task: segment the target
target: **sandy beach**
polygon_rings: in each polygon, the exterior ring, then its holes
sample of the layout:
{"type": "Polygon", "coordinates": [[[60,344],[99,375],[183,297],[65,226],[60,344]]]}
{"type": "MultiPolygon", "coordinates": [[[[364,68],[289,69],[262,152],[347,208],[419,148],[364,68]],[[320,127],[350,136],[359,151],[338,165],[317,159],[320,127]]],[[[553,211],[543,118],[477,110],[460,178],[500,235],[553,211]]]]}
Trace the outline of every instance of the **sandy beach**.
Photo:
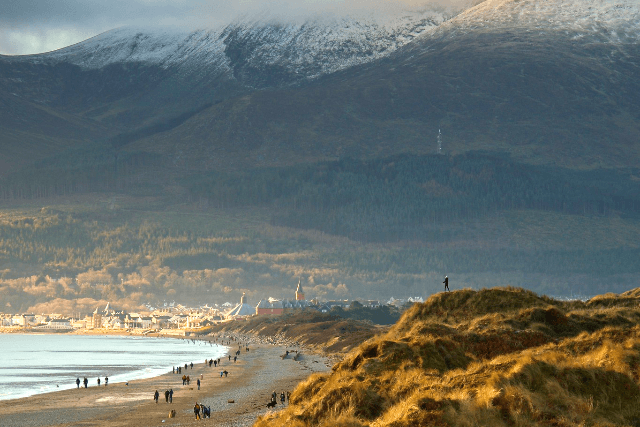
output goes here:
{"type": "MultiPolygon", "coordinates": [[[[135,426],[185,426],[207,424],[226,427],[251,426],[258,416],[269,411],[266,407],[272,392],[292,391],[298,383],[314,372],[322,372],[330,369],[329,362],[326,358],[303,351],[298,361],[293,360],[293,355],[286,358],[281,357],[287,349],[296,348],[259,342],[252,338],[238,337],[238,341],[231,341],[229,346],[234,353],[238,346],[238,342],[248,343],[250,351],[246,352],[243,346],[237,363],[225,359],[221,360],[222,369],[205,366],[204,360],[194,362],[193,369],[183,370],[192,379],[190,385],[182,385],[181,375],[169,373],[154,378],[114,384],[98,387],[95,382],[86,389],[82,388],[38,395],[20,399],[0,401],[0,426],[6,427],[19,426],[39,427],[46,426],[135,426]],[[211,407],[211,419],[195,420],[193,408],[196,401],[211,407]],[[164,391],[173,388],[173,404],[165,403],[164,391]],[[161,394],[157,405],[152,399],[156,389],[161,394]],[[197,390],[196,379],[202,376],[201,389],[197,390]],[[220,370],[228,370],[228,377],[220,377],[220,370]],[[170,409],[176,410],[176,418],[169,418],[170,409]]],[[[280,402],[274,410],[282,408],[280,402]]]]}

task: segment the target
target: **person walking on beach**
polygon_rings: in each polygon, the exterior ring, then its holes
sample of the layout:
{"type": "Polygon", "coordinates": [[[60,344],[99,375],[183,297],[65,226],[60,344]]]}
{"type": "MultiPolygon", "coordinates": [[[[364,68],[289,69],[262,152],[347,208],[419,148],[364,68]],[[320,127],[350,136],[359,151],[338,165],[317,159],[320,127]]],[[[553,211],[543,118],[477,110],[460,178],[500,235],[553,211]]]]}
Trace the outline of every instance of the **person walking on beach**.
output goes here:
{"type": "Polygon", "coordinates": [[[448,276],[445,276],[445,278],[443,282],[444,284],[444,290],[445,292],[447,291],[451,291],[449,290],[448,281],[448,276]]]}
{"type": "Polygon", "coordinates": [[[173,393],[173,389],[170,389],[169,392],[169,402],[171,405],[172,401],[173,393]]]}
{"type": "Polygon", "coordinates": [[[76,380],[77,389],[78,387],[79,389],[80,382],[81,382],[79,378],[79,376],[76,380]]]}
{"type": "Polygon", "coordinates": [[[108,384],[108,378],[109,377],[105,376],[105,386],[109,385],[108,384]]]}
{"type": "Polygon", "coordinates": [[[220,377],[222,378],[224,373],[221,369],[220,373],[220,377]]]}
{"type": "Polygon", "coordinates": [[[200,419],[200,406],[197,401],[194,406],[194,410],[195,418],[196,420],[200,419]]]}
{"type": "Polygon", "coordinates": [[[186,383],[186,379],[187,379],[186,375],[183,374],[182,379],[183,385],[187,384],[186,383]]]}
{"type": "Polygon", "coordinates": [[[98,387],[99,387],[101,383],[101,380],[98,376],[97,381],[97,383],[98,387]]]}
{"type": "Polygon", "coordinates": [[[190,363],[190,368],[193,369],[193,362],[190,363]]]}
{"type": "Polygon", "coordinates": [[[83,381],[84,387],[87,388],[88,384],[88,380],[85,376],[83,379],[83,381]]]}
{"type": "Polygon", "coordinates": [[[197,389],[200,390],[200,387],[201,383],[200,379],[197,379],[197,389]]]}
{"type": "Polygon", "coordinates": [[[228,371],[226,370],[224,370],[224,374],[226,378],[228,375],[228,371]]]}
{"type": "Polygon", "coordinates": [[[157,389],[154,394],[154,399],[156,404],[158,403],[159,393],[157,389]]]}
{"type": "Polygon", "coordinates": [[[164,392],[165,398],[165,402],[168,403],[169,403],[169,394],[170,394],[169,390],[165,390],[165,394],[164,392]]]}

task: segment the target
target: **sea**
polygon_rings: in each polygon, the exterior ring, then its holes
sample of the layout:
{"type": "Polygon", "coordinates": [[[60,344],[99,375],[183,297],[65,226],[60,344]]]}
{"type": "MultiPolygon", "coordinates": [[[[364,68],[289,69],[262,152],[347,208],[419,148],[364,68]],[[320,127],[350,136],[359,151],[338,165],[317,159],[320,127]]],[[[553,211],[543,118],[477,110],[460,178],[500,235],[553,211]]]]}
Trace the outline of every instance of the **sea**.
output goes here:
{"type": "Polygon", "coordinates": [[[192,363],[204,363],[204,359],[219,358],[229,353],[227,347],[203,341],[186,338],[161,338],[105,335],[21,334],[0,334],[0,400],[16,399],[37,394],[74,388],[76,379],[87,377],[90,387],[95,387],[99,377],[103,386],[105,377],[109,377],[109,384],[153,377],[172,371],[173,367],[192,363]]]}

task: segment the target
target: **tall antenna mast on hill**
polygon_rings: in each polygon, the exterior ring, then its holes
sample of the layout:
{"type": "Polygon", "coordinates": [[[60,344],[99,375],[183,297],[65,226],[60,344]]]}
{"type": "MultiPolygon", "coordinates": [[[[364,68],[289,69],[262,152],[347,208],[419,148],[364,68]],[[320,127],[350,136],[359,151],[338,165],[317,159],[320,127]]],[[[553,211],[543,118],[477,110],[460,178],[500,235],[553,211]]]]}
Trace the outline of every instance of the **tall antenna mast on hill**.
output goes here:
{"type": "Polygon", "coordinates": [[[438,154],[442,154],[442,143],[441,134],[441,130],[439,129],[437,140],[438,148],[438,154]]]}

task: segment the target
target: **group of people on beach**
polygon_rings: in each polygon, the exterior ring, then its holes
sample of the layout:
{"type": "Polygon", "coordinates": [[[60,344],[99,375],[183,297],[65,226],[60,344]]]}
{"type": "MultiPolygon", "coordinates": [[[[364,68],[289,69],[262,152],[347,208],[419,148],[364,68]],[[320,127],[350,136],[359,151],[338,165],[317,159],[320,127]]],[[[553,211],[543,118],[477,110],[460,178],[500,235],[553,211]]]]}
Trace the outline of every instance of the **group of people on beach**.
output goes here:
{"type": "MultiPolygon", "coordinates": [[[[181,374],[182,372],[182,366],[173,366],[172,369],[172,373],[175,374],[181,374]]],[[[192,370],[193,368],[193,362],[192,362],[189,364],[185,363],[184,366],[185,371],[189,369],[189,366],[192,370]]]]}
{"type": "MultiPolygon", "coordinates": [[[[191,380],[190,376],[182,373],[182,368],[186,371],[189,369],[193,369],[194,364],[192,362],[188,364],[186,363],[182,366],[172,366],[172,374],[182,374],[182,385],[189,385],[191,380]]],[[[196,401],[194,407],[194,414],[196,419],[198,419],[210,417],[211,412],[210,407],[196,401]]],[[[205,367],[222,367],[221,358],[216,359],[211,358],[204,361],[205,367]]],[[[238,343],[238,349],[233,357],[234,362],[237,362],[243,348],[247,353],[249,351],[249,346],[238,343]]],[[[170,389],[164,392],[165,398],[165,402],[172,403],[174,390],[170,389]]],[[[155,402],[157,404],[161,393],[156,389],[153,396],[155,402]]],[[[283,404],[288,397],[290,393],[286,393],[282,392],[280,397],[283,404]]],[[[220,370],[220,377],[227,377],[229,373],[225,368],[224,370],[220,370]]],[[[197,380],[198,391],[200,390],[202,375],[197,380]]],[[[231,341],[236,341],[236,339],[232,337],[226,343],[227,345],[231,344],[231,341]]],[[[227,355],[229,361],[231,361],[232,355],[227,355]]],[[[225,341],[220,342],[224,345],[225,341]]],[[[107,380],[105,377],[105,386],[107,380]]]]}
{"type": "MultiPolygon", "coordinates": [[[[164,394],[166,403],[172,403],[173,393],[174,395],[173,389],[168,389],[170,390],[165,390],[164,394]]],[[[158,403],[159,395],[159,393],[157,389],[154,394],[154,399],[156,404],[158,403]]]]}
{"type": "Polygon", "coordinates": [[[195,419],[197,420],[203,418],[211,418],[211,414],[210,407],[200,403],[199,404],[196,400],[194,407],[194,411],[195,419]],[[200,414],[202,411],[202,417],[200,414]]]}
{"type": "Polygon", "coordinates": [[[212,367],[213,364],[213,367],[217,367],[220,363],[220,359],[213,359],[213,358],[209,360],[205,359],[205,366],[212,367]]]}
{"type": "MultiPolygon", "coordinates": [[[[286,402],[289,402],[290,396],[290,392],[286,391],[286,394],[283,390],[279,395],[281,404],[284,405],[286,399],[286,402]]],[[[274,406],[277,404],[278,400],[278,395],[275,389],[271,395],[271,401],[272,405],[270,406],[274,406]]]]}
{"type": "MultiPolygon", "coordinates": [[[[82,384],[84,385],[84,389],[88,387],[88,380],[85,376],[82,381],[82,384]]],[[[80,388],[81,381],[78,376],[75,382],[78,389],[79,388],[80,388]]],[[[104,383],[105,386],[109,385],[108,384],[108,378],[109,377],[105,376],[104,383]]],[[[97,381],[97,385],[100,386],[101,384],[101,378],[98,378],[97,381]]]]}

